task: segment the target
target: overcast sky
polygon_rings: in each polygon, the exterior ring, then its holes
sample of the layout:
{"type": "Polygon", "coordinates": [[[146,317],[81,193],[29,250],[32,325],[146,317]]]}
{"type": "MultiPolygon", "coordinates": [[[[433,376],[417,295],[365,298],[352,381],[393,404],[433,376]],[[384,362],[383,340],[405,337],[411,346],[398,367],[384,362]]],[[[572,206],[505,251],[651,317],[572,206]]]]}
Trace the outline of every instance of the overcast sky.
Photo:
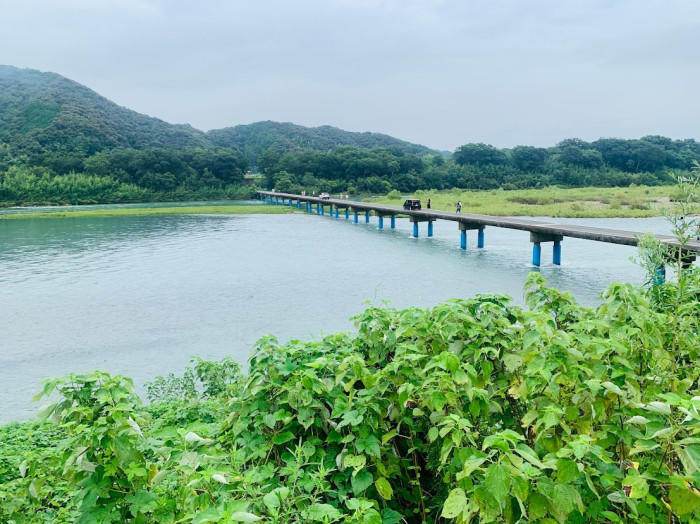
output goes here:
{"type": "Polygon", "coordinates": [[[649,134],[700,138],[700,0],[691,0],[227,0],[0,0],[0,63],[56,72],[90,87],[119,104],[173,123],[187,123],[204,130],[269,119],[313,126],[327,124],[355,131],[376,131],[448,151],[465,142],[484,142],[503,147],[525,144],[548,146],[571,136],[591,140],[602,136],[637,137],[649,134]]]}

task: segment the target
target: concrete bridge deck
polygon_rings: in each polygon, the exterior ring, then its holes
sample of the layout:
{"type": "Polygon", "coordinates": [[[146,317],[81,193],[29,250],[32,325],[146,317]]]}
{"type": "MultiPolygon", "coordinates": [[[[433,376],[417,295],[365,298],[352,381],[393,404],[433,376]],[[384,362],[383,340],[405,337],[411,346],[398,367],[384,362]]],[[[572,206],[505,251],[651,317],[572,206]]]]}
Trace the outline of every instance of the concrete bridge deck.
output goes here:
{"type": "MultiPolygon", "coordinates": [[[[398,206],[340,199],[323,199],[313,196],[264,191],[259,191],[258,194],[267,199],[280,199],[284,201],[330,206],[339,209],[352,209],[354,213],[365,212],[369,221],[369,211],[380,217],[380,229],[382,225],[381,217],[407,216],[414,224],[414,236],[417,236],[417,222],[429,222],[428,235],[432,236],[432,222],[436,220],[445,220],[457,222],[464,237],[467,230],[479,230],[479,247],[483,247],[483,228],[487,226],[523,230],[531,233],[531,239],[538,251],[540,242],[555,242],[555,249],[560,249],[559,242],[565,237],[569,237],[630,246],[637,246],[639,237],[645,232],[630,231],[577,225],[559,224],[529,219],[452,212],[430,209],[406,210],[398,206]]],[[[683,246],[684,258],[692,263],[700,249],[700,241],[692,240],[683,246]]],[[[655,235],[660,242],[675,247],[680,247],[678,240],[672,235],[655,235]]],[[[533,263],[539,264],[539,252],[536,257],[533,251],[533,263]]],[[[557,255],[555,250],[555,264],[557,262],[557,255]]],[[[465,240],[461,247],[466,248],[465,240]]]]}

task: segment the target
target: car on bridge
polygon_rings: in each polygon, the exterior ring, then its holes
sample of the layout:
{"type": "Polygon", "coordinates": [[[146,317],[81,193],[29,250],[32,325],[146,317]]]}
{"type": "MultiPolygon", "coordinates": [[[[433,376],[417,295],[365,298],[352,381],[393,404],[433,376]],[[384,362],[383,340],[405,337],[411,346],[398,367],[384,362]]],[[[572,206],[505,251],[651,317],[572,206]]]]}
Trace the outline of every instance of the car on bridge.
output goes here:
{"type": "Polygon", "coordinates": [[[406,210],[421,210],[421,201],[418,199],[406,199],[402,207],[406,210]]]}
{"type": "Polygon", "coordinates": [[[319,196],[319,198],[326,200],[330,199],[330,197],[329,193],[325,192],[321,192],[319,196]]]}

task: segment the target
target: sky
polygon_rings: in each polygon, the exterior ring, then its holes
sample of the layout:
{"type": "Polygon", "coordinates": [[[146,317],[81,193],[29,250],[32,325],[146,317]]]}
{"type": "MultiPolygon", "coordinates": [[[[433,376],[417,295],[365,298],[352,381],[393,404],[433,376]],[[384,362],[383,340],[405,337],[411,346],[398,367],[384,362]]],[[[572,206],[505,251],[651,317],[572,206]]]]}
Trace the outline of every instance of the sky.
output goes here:
{"type": "Polygon", "coordinates": [[[307,126],[330,125],[353,131],[375,131],[447,151],[467,142],[486,142],[502,148],[518,145],[552,146],[564,138],[639,137],[655,133],[676,138],[700,138],[700,0],[125,0],[0,0],[0,64],[51,71],[80,82],[119,104],[173,123],[188,123],[203,131],[263,120],[288,121],[307,126]]]}

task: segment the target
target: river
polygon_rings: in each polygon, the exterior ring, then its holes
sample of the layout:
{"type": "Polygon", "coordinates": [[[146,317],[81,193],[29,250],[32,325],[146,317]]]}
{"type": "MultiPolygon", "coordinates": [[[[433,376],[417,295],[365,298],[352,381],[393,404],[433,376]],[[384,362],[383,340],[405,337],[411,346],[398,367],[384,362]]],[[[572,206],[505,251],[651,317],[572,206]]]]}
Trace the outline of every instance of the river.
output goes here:
{"type": "MultiPolygon", "coordinates": [[[[141,391],[145,382],[158,375],[181,372],[193,355],[215,360],[230,355],[244,364],[257,338],[274,333],[282,342],[294,338],[315,339],[340,330],[352,330],[350,318],[369,304],[429,307],[453,297],[470,297],[477,293],[507,293],[521,304],[523,282],[530,270],[531,246],[527,232],[486,228],[486,249],[476,249],[475,232],[469,232],[469,249],[460,251],[457,224],[438,221],[433,238],[426,238],[426,224],[421,224],[421,238],[411,239],[409,221],[397,219],[397,229],[378,231],[375,218],[368,224],[298,213],[289,215],[163,216],[0,220],[0,423],[28,419],[39,409],[30,399],[45,378],[95,369],[131,376],[141,391]]],[[[551,266],[551,244],[543,244],[541,272],[553,286],[571,291],[583,304],[595,305],[602,290],[612,281],[642,282],[644,274],[629,258],[635,254],[634,248],[566,238],[562,244],[563,266],[551,266]]],[[[664,218],[643,219],[550,219],[558,222],[662,233],[670,231],[664,218]]]]}

